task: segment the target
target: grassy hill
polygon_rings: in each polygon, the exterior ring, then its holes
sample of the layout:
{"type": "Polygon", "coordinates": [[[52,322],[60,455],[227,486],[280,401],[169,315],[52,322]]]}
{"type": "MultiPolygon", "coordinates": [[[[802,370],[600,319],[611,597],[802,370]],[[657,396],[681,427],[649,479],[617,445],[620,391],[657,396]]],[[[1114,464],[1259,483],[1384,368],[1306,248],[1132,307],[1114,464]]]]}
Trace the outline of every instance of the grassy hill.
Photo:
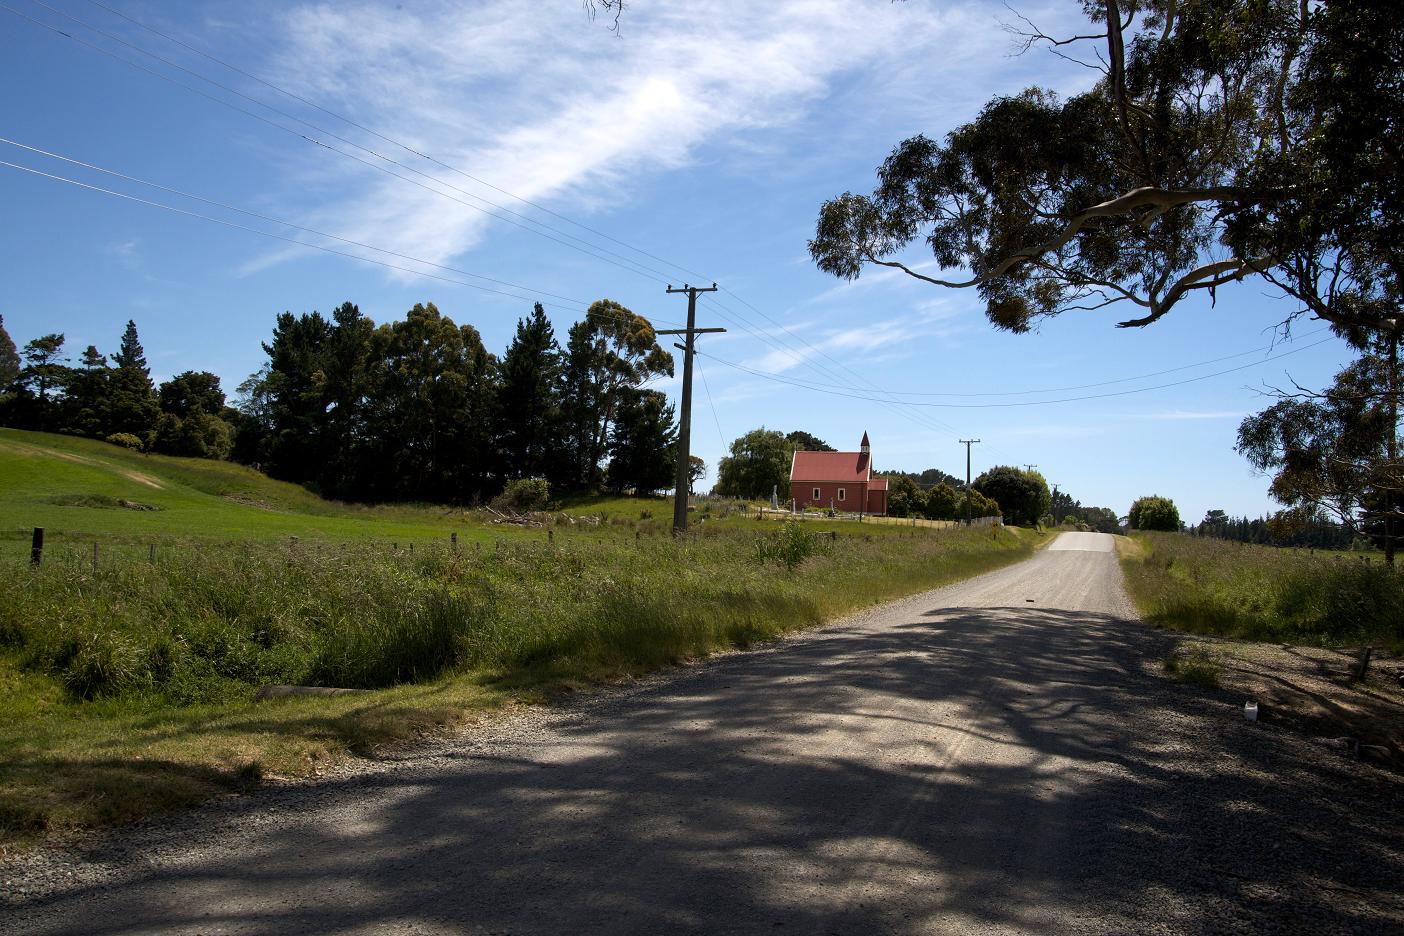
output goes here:
{"type": "Polygon", "coordinates": [[[452,508],[417,506],[367,507],[326,501],[298,486],[274,480],[250,468],[226,462],[142,454],[97,440],[0,428],[0,554],[26,549],[33,527],[44,527],[49,540],[104,540],[140,543],[190,539],[271,540],[289,536],[326,541],[358,542],[373,539],[404,542],[446,539],[451,531],[468,538],[510,534],[495,529],[490,533],[452,508]]]}

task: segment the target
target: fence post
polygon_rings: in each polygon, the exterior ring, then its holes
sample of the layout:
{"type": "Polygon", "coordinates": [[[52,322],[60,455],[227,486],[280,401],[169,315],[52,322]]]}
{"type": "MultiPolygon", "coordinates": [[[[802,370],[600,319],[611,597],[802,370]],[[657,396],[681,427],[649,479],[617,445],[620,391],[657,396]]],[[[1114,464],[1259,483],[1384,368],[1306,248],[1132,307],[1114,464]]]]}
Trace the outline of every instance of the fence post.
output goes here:
{"type": "Polygon", "coordinates": [[[44,545],[44,528],[40,527],[33,528],[31,555],[31,565],[36,566],[41,564],[44,545]]]}
{"type": "Polygon", "coordinates": [[[156,557],[156,546],[154,543],[149,545],[148,562],[154,564],[156,557]]]}
{"type": "Polygon", "coordinates": [[[456,532],[451,532],[451,547],[454,553],[458,553],[458,537],[456,532]]]}
{"type": "Polygon", "coordinates": [[[97,571],[99,563],[99,544],[94,541],[92,551],[92,567],[94,572],[97,571]]]}

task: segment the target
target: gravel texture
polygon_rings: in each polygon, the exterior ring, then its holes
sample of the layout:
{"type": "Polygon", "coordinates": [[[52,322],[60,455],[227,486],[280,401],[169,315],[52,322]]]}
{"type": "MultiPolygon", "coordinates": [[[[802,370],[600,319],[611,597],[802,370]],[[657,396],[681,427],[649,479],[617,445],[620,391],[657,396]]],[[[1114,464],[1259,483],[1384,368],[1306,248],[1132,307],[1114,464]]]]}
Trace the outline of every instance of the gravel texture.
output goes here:
{"type": "Polygon", "coordinates": [[[1404,800],[1401,779],[1277,726],[1245,722],[1237,696],[1173,684],[1160,671],[1173,638],[1135,622],[1107,536],[1068,533],[1029,562],[888,605],[755,651],[726,655],[554,708],[523,710],[459,736],[306,783],[285,785],[0,865],[0,933],[840,933],[1404,933],[1404,800]]]}

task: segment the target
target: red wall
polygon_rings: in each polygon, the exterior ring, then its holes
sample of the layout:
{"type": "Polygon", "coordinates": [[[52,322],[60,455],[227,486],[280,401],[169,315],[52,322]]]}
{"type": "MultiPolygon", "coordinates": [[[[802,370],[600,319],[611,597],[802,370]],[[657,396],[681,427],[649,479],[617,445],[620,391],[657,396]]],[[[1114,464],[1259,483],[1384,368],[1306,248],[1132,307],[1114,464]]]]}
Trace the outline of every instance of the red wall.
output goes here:
{"type": "Polygon", "coordinates": [[[849,512],[885,513],[885,499],[880,510],[874,510],[869,501],[884,496],[882,492],[873,492],[870,499],[866,482],[792,482],[791,495],[798,507],[813,506],[825,508],[832,506],[837,510],[849,512]],[[837,492],[840,487],[846,490],[846,499],[839,502],[837,492]],[[821,496],[816,500],[813,496],[813,488],[820,488],[821,496]]]}

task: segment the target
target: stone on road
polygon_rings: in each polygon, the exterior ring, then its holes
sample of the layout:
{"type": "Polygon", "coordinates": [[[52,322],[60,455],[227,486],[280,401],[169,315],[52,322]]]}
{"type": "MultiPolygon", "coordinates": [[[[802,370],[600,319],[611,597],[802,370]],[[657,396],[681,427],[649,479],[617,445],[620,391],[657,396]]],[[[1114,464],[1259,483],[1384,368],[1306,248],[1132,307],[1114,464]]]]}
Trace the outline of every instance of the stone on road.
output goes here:
{"type": "Polygon", "coordinates": [[[0,918],[4,933],[1041,933],[1400,932],[1404,926],[1401,785],[1395,776],[1343,759],[1323,746],[1240,717],[1241,700],[1168,682],[1158,670],[1174,639],[1137,622],[1122,590],[1111,536],[1067,533],[1030,561],[947,588],[906,599],[749,653],[727,655],[560,709],[535,710],[363,770],[219,804],[104,837],[89,848],[0,869],[12,892],[0,918]]]}

